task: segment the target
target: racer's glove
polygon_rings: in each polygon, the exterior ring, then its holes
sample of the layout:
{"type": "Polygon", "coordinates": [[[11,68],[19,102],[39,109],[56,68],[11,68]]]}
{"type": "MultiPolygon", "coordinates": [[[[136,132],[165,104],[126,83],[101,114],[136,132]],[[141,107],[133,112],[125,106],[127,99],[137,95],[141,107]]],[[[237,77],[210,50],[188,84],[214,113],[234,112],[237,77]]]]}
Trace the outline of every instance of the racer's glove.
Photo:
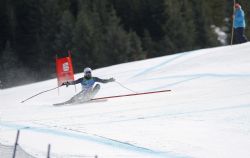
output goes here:
{"type": "Polygon", "coordinates": [[[63,85],[61,86],[66,85],[67,88],[70,84],[68,81],[61,84],[63,85]]]}

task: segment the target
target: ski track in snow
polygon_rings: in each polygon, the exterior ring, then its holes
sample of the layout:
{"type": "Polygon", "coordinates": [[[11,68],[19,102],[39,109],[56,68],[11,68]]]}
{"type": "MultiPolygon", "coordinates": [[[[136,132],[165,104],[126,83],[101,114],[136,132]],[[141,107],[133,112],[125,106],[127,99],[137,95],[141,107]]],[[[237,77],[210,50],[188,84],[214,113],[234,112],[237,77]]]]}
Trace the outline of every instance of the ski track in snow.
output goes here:
{"type": "Polygon", "coordinates": [[[163,66],[172,62],[184,56],[190,54],[188,53],[193,53],[191,52],[187,52],[178,54],[172,56],[172,58],[168,59],[165,61],[159,64],[146,69],[147,70],[144,70],[135,75],[128,79],[131,80],[138,77],[146,74],[158,69],[163,66]]]}
{"type": "Polygon", "coordinates": [[[152,91],[160,89],[169,88],[185,82],[186,82],[198,79],[205,77],[223,78],[250,78],[250,74],[210,74],[212,73],[208,74],[204,73],[205,74],[196,74],[186,75],[172,76],[168,76],[164,77],[156,78],[141,80],[142,81],[148,81],[157,80],[174,79],[182,79],[179,81],[175,82],[166,84],[166,85],[161,86],[150,89],[145,90],[148,91],[152,91]]]}

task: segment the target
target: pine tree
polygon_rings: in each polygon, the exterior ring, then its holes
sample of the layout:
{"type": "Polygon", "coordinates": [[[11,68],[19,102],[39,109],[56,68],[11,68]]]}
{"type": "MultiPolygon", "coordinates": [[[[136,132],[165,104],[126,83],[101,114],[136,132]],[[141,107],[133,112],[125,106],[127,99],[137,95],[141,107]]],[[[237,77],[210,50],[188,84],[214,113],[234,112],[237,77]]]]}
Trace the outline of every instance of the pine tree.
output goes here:
{"type": "Polygon", "coordinates": [[[14,73],[13,70],[20,65],[18,63],[18,58],[13,50],[10,45],[10,41],[7,41],[6,44],[4,51],[2,52],[1,61],[1,76],[0,80],[5,84],[5,87],[8,87],[9,85],[9,80],[14,80],[16,77],[15,71],[14,73]]]}
{"type": "Polygon", "coordinates": [[[39,42],[38,44],[39,54],[37,54],[37,61],[40,67],[44,67],[39,70],[39,72],[46,77],[47,77],[48,73],[54,73],[55,67],[54,60],[55,62],[55,55],[58,49],[58,48],[55,47],[56,43],[56,35],[59,33],[60,23],[59,24],[62,15],[62,11],[60,10],[60,6],[58,5],[60,0],[49,0],[45,1],[41,1],[40,4],[40,9],[39,11],[41,19],[40,27],[37,35],[36,36],[39,42]]]}
{"type": "Polygon", "coordinates": [[[128,33],[126,33],[120,25],[119,26],[120,21],[116,15],[115,11],[112,6],[108,6],[107,2],[103,1],[102,2],[102,7],[99,3],[98,9],[99,15],[103,25],[102,25],[101,29],[103,33],[103,50],[100,51],[99,54],[102,54],[108,57],[107,59],[108,59],[107,63],[112,64],[129,61],[128,60],[129,48],[130,47],[129,42],[129,37],[128,33]]]}
{"type": "Polygon", "coordinates": [[[196,37],[195,42],[198,47],[198,48],[202,48],[214,46],[218,45],[219,43],[217,39],[217,37],[211,27],[212,23],[211,22],[211,16],[208,15],[211,15],[211,8],[209,8],[205,0],[195,1],[196,0],[191,0],[192,8],[194,12],[194,18],[196,33],[196,37]]]}
{"type": "Polygon", "coordinates": [[[69,10],[65,10],[62,15],[59,25],[59,31],[57,35],[56,34],[55,45],[54,49],[59,51],[63,51],[72,50],[73,48],[73,33],[75,21],[73,16],[69,10]]]}
{"type": "Polygon", "coordinates": [[[75,62],[76,71],[81,71],[83,68],[92,64],[91,53],[92,50],[90,49],[93,47],[92,38],[91,40],[94,31],[94,27],[91,20],[92,20],[91,13],[89,6],[90,6],[89,1],[81,1],[81,3],[79,3],[79,10],[76,21],[75,28],[73,32],[73,43],[74,47],[73,51],[74,53],[72,54],[75,62]]]}
{"type": "Polygon", "coordinates": [[[20,1],[14,1],[13,3],[15,10],[16,25],[15,36],[15,43],[14,47],[16,51],[19,55],[19,57],[28,67],[32,67],[34,70],[38,68],[40,68],[39,67],[34,60],[35,58],[36,60],[36,54],[40,52],[38,49],[38,44],[39,42],[37,38],[37,35],[39,35],[40,22],[39,1],[35,3],[31,0],[23,0],[22,2],[20,1]]]}
{"type": "Polygon", "coordinates": [[[4,50],[4,46],[3,44],[5,40],[4,38],[5,36],[6,30],[7,32],[6,27],[7,22],[6,13],[6,2],[4,1],[0,1],[0,28],[2,28],[0,31],[0,53],[4,50]]]}
{"type": "Polygon", "coordinates": [[[0,40],[0,52],[4,50],[8,40],[8,42],[10,42],[14,49],[15,46],[16,34],[17,23],[15,7],[15,1],[9,0],[1,0],[0,3],[0,40]]]}
{"type": "Polygon", "coordinates": [[[156,54],[154,46],[154,43],[148,30],[145,29],[144,32],[144,34],[142,38],[142,48],[145,53],[146,58],[147,57],[150,57],[150,55],[154,56],[154,54],[156,54]]]}
{"type": "Polygon", "coordinates": [[[130,38],[130,43],[129,58],[130,62],[132,60],[138,60],[145,59],[146,57],[146,55],[142,48],[142,43],[140,39],[136,33],[134,32],[130,32],[129,36],[130,38]]]}
{"type": "MultiPolygon", "coordinates": [[[[105,0],[99,1],[86,1],[81,3],[82,7],[80,12],[77,18],[76,27],[74,37],[75,51],[78,51],[74,58],[82,59],[80,61],[86,65],[84,66],[90,65],[93,67],[99,67],[122,62],[126,62],[132,60],[136,60],[133,58],[141,58],[142,54],[140,39],[134,34],[127,33],[120,25],[120,20],[117,16],[115,11],[112,5],[105,0]],[[134,41],[136,43],[130,43],[134,41]],[[132,53],[138,53],[133,55],[132,53]],[[130,50],[133,51],[135,52],[130,52],[130,50]],[[134,51],[136,48],[136,52],[134,51]]],[[[77,66],[83,66],[81,63],[77,66]]]]}
{"type": "Polygon", "coordinates": [[[165,47],[165,51],[163,50],[162,49],[163,53],[171,54],[173,53],[192,49],[194,46],[194,39],[195,34],[193,17],[193,13],[187,0],[179,1],[169,0],[165,2],[166,9],[165,10],[166,21],[163,27],[165,34],[164,41],[163,39],[162,43],[165,47]]]}

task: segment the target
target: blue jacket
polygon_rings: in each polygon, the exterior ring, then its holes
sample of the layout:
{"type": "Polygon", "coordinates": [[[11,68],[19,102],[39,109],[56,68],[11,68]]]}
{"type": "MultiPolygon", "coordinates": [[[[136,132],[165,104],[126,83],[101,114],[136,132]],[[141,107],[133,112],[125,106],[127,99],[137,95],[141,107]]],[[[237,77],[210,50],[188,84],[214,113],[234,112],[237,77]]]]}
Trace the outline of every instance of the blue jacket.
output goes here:
{"type": "Polygon", "coordinates": [[[240,7],[238,10],[237,8],[235,12],[234,23],[234,28],[238,28],[241,27],[245,28],[246,26],[245,20],[245,16],[244,12],[240,7]]]}

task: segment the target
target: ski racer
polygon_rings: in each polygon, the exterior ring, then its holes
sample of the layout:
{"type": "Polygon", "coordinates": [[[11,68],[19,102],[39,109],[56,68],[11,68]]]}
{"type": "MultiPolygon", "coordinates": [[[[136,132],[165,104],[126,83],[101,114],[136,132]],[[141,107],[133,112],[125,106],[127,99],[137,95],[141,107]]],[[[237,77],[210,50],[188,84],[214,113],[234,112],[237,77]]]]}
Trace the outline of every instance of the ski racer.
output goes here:
{"type": "Polygon", "coordinates": [[[92,77],[92,69],[88,67],[87,66],[84,70],[84,77],[77,79],[78,80],[67,82],[65,82],[61,85],[65,85],[68,87],[69,85],[73,85],[81,83],[82,89],[82,91],[77,94],[70,99],[70,102],[81,101],[87,101],[93,98],[97,93],[100,89],[100,85],[98,84],[97,83],[94,87],[95,82],[104,83],[113,82],[116,80],[113,78],[105,79],[101,79],[97,77],[92,77]]]}

